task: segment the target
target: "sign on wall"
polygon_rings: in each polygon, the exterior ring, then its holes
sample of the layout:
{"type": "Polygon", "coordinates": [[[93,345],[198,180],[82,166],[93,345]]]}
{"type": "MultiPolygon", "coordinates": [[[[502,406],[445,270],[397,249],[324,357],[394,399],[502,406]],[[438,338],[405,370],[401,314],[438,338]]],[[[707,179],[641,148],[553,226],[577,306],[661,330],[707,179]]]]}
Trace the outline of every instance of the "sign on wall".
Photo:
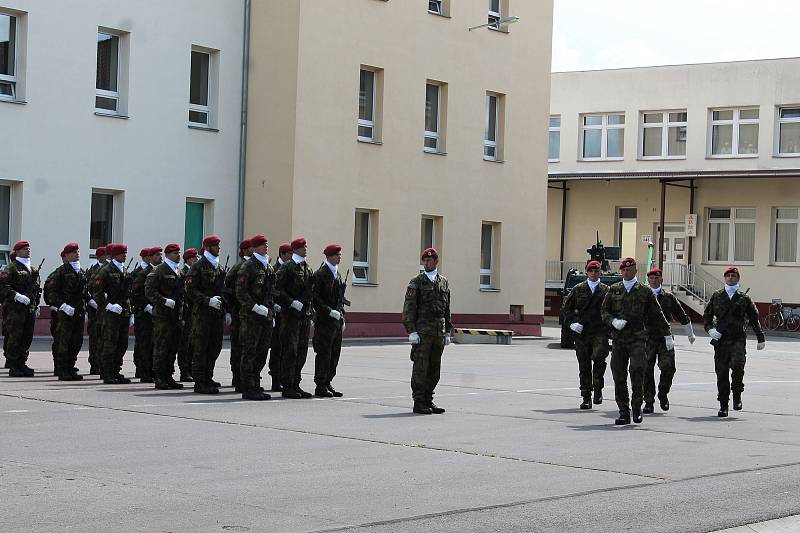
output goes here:
{"type": "Polygon", "coordinates": [[[685,233],[687,237],[697,237],[697,224],[698,218],[697,214],[687,214],[685,217],[685,233]]]}
{"type": "Polygon", "coordinates": [[[641,237],[641,241],[644,243],[648,243],[652,241],[652,235],[642,235],[641,237]]]}

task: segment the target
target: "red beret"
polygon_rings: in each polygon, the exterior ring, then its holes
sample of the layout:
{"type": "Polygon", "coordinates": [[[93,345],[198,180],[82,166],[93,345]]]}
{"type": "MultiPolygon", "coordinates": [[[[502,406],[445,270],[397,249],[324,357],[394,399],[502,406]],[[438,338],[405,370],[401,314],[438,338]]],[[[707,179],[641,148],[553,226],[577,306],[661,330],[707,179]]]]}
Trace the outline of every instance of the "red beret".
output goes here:
{"type": "Polygon", "coordinates": [[[636,266],[636,261],[635,259],[630,257],[626,257],[621,261],[620,265],[620,269],[628,267],[636,266]]]}
{"type": "Polygon", "coordinates": [[[295,250],[306,246],[307,242],[305,238],[301,237],[293,240],[290,245],[292,250],[295,250]]]}
{"type": "Polygon", "coordinates": [[[152,248],[146,247],[142,249],[141,250],[139,255],[143,258],[148,257],[152,254],[151,249],[152,248]]]}
{"type": "Polygon", "coordinates": [[[250,239],[243,239],[239,244],[239,250],[242,251],[252,247],[252,245],[250,239]]]}
{"type": "Polygon", "coordinates": [[[728,267],[725,270],[723,275],[726,275],[730,273],[734,273],[738,275],[740,275],[738,268],[732,265],[728,267]]]}
{"type": "Polygon", "coordinates": [[[332,243],[334,244],[332,244],[327,245],[323,251],[324,255],[327,257],[333,256],[341,252],[342,248],[339,244],[332,243]]]}
{"type": "Polygon", "coordinates": [[[105,246],[101,246],[97,248],[96,249],[96,256],[98,256],[98,257],[107,255],[106,247],[105,246]]]}
{"type": "Polygon", "coordinates": [[[79,251],[79,247],[78,243],[74,242],[73,242],[66,244],[62,252],[63,254],[72,253],[79,251]]]}
{"type": "Polygon", "coordinates": [[[421,256],[422,259],[429,257],[436,259],[438,259],[438,251],[434,248],[426,248],[428,249],[424,250],[421,256]]]}
{"type": "Polygon", "coordinates": [[[292,247],[290,243],[282,243],[279,248],[279,253],[281,254],[285,253],[292,252],[292,247]]]}
{"type": "Polygon", "coordinates": [[[13,247],[13,251],[17,251],[23,248],[31,246],[30,245],[28,241],[18,241],[13,247]]]}
{"type": "Polygon", "coordinates": [[[188,248],[183,254],[183,260],[185,261],[192,258],[197,257],[198,253],[197,249],[195,248],[188,248]]]}
{"type": "Polygon", "coordinates": [[[221,242],[221,238],[216,235],[211,235],[204,238],[201,245],[205,248],[212,246],[218,246],[221,242]]]}
{"type": "Polygon", "coordinates": [[[106,250],[110,256],[115,256],[125,254],[127,253],[127,245],[123,244],[112,243],[106,246],[106,250]]]}
{"type": "Polygon", "coordinates": [[[170,253],[178,251],[179,253],[180,249],[180,248],[179,244],[175,243],[170,243],[165,246],[164,251],[166,253],[170,253]]]}
{"type": "Polygon", "coordinates": [[[249,239],[250,247],[254,248],[260,246],[264,244],[268,244],[268,238],[262,234],[259,234],[254,236],[249,239]]]}
{"type": "Polygon", "coordinates": [[[154,254],[162,252],[163,250],[160,246],[156,246],[149,249],[150,251],[150,255],[154,255],[154,254]]]}
{"type": "Polygon", "coordinates": [[[595,260],[592,260],[587,263],[585,267],[587,271],[593,269],[601,269],[601,263],[595,260]]]}
{"type": "Polygon", "coordinates": [[[652,269],[647,273],[648,278],[650,276],[663,276],[662,270],[660,268],[656,267],[652,269]]]}

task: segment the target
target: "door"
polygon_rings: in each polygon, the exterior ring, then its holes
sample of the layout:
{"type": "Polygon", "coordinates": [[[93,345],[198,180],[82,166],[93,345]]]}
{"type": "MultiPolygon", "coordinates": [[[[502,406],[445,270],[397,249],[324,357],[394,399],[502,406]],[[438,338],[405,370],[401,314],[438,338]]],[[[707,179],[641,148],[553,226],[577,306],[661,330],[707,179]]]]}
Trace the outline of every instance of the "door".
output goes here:
{"type": "Polygon", "coordinates": [[[680,284],[684,284],[688,281],[687,258],[687,250],[688,238],[686,237],[684,225],[675,224],[673,225],[665,225],[665,231],[663,236],[664,248],[664,284],[671,285],[680,284]]]}

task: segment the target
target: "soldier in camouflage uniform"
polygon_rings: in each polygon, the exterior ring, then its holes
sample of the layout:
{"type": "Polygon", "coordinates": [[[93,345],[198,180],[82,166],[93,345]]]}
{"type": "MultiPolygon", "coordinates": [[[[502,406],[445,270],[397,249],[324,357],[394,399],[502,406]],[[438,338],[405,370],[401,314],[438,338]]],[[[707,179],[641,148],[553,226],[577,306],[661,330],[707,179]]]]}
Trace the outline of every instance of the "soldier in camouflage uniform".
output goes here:
{"type": "Polygon", "coordinates": [[[624,258],[620,265],[623,280],[612,285],[604,298],[601,310],[602,321],[609,326],[613,342],[612,347],[611,367],[615,385],[615,398],[621,415],[615,421],[615,425],[626,425],[631,423],[631,412],[635,423],[642,423],[642,410],[644,373],[646,366],[646,344],[648,336],[659,336],[663,338],[669,351],[674,346],[669,324],[662,313],[655,296],[650,289],[638,283],[635,276],[637,271],[635,258],[624,258]],[[630,369],[632,396],[630,399],[627,385],[629,365],[630,369]]]}
{"type": "Polygon", "coordinates": [[[728,413],[730,393],[733,393],[733,410],[742,410],[741,396],[744,389],[743,379],[746,360],[746,325],[750,325],[757,337],[757,350],[763,350],[765,346],[765,337],[759,321],[758,311],[749,296],[739,290],[740,274],[737,267],[731,266],[724,271],[725,287],[713,293],[704,311],[704,327],[711,337],[715,352],[714,359],[717,378],[718,400],[720,404],[718,417],[727,417],[728,413]]]}
{"type": "Polygon", "coordinates": [[[61,253],[65,263],[48,276],[44,289],[47,302],[56,310],[56,328],[54,338],[54,364],[59,381],[78,381],[83,379],[76,369],[75,365],[83,343],[84,322],[85,318],[86,278],[80,266],[80,253],[78,244],[73,242],[66,245],[61,253]]]}
{"type": "Polygon", "coordinates": [[[313,272],[306,263],[307,243],[304,238],[296,238],[291,244],[293,254],[291,260],[285,263],[276,274],[276,290],[279,304],[281,308],[282,320],[280,337],[281,345],[282,396],[286,398],[309,398],[313,395],[300,388],[301,372],[307,357],[310,324],[312,319],[313,272]]]}
{"type": "Polygon", "coordinates": [[[236,294],[236,283],[238,278],[239,270],[249,258],[252,251],[249,239],[244,239],[239,244],[239,255],[240,259],[227,273],[225,278],[226,298],[231,316],[230,323],[230,363],[232,374],[232,386],[236,392],[241,392],[239,376],[240,372],[242,349],[242,344],[240,336],[241,326],[239,307],[239,303],[236,294]]]}
{"type": "Polygon", "coordinates": [[[135,340],[134,344],[133,359],[136,370],[135,377],[140,378],[140,383],[153,383],[153,333],[152,306],[145,296],[145,286],[146,278],[153,268],[151,259],[155,251],[155,248],[143,248],[140,253],[141,261],[131,272],[131,301],[134,317],[134,334],[135,340]]]}
{"type": "Polygon", "coordinates": [[[179,244],[171,243],[164,248],[165,257],[163,262],[154,267],[147,277],[145,283],[145,296],[153,307],[153,372],[155,388],[160,390],[173,389],[182,389],[183,385],[173,380],[174,364],[180,338],[180,314],[183,298],[183,277],[178,264],[181,256],[179,244]]]}
{"type": "Polygon", "coordinates": [[[182,382],[193,382],[192,371],[192,361],[193,353],[191,345],[192,307],[186,296],[185,285],[185,280],[191,267],[198,259],[198,252],[196,248],[189,248],[183,254],[183,265],[180,270],[183,277],[182,305],[180,333],[180,341],[177,358],[180,375],[179,380],[182,382]]]}
{"type": "MultiPolygon", "coordinates": [[[[647,366],[645,370],[644,395],[644,414],[654,413],[654,403],[656,395],[656,388],[654,375],[656,360],[660,371],[660,376],[657,394],[662,411],[669,411],[669,403],[668,396],[676,369],[674,349],[668,350],[662,336],[649,334],[647,341],[647,366]]],[[[686,327],[688,339],[691,345],[696,340],[690,319],[675,296],[662,287],[663,276],[661,268],[654,268],[649,271],[647,275],[649,287],[656,296],[663,313],[667,321],[674,319],[686,327]]]]}
{"type": "Polygon", "coordinates": [[[599,261],[589,261],[586,266],[587,280],[575,286],[565,300],[563,309],[565,319],[574,333],[576,355],[579,366],[579,385],[582,398],[580,409],[590,409],[592,404],[592,391],[594,391],[594,404],[602,404],[602,392],[608,352],[608,330],[601,317],[601,306],[609,287],[600,281],[601,265],[599,261]]]}
{"type": "Polygon", "coordinates": [[[214,234],[203,239],[203,255],[190,269],[186,277],[186,296],[193,307],[193,320],[191,333],[193,350],[192,371],[194,382],[194,392],[201,394],[218,394],[220,384],[213,380],[214,367],[222,348],[225,309],[224,290],[224,271],[219,264],[219,254],[221,239],[214,234]]]}
{"type": "Polygon", "coordinates": [[[101,351],[100,344],[102,336],[97,318],[98,314],[97,303],[90,297],[89,290],[94,274],[104,265],[108,262],[109,258],[105,246],[101,246],[96,249],[96,254],[97,262],[90,267],[86,272],[87,294],[86,296],[88,300],[87,311],[88,320],[87,331],[89,338],[89,348],[88,361],[90,366],[89,375],[99,375],[101,372],[101,362],[98,355],[101,351]]]}
{"type": "MultiPolygon", "coordinates": [[[[281,392],[281,344],[280,340],[281,318],[282,306],[276,302],[273,305],[275,323],[273,328],[268,365],[272,381],[270,392],[281,392]]],[[[291,260],[292,254],[291,243],[282,243],[279,248],[278,257],[272,268],[276,273],[283,264],[291,260]]]]}
{"type": "MultiPolygon", "coordinates": [[[[49,275],[44,284],[43,299],[46,305],[48,305],[50,310],[50,324],[49,326],[50,334],[52,338],[51,351],[53,359],[53,374],[55,377],[59,377],[58,359],[57,354],[58,350],[57,341],[57,335],[56,331],[57,327],[59,309],[51,304],[49,298],[49,294],[47,289],[47,285],[50,279],[58,270],[57,268],[49,275]]],[[[60,255],[62,262],[62,266],[67,263],[62,250],[60,255]]]]}
{"type": "Polygon", "coordinates": [[[446,411],[433,403],[434,390],[440,378],[441,360],[444,347],[450,343],[450,335],[453,327],[451,322],[449,285],[445,277],[438,274],[438,252],[433,248],[427,248],[422,255],[424,271],[410,280],[405,297],[402,319],[412,345],[411,356],[413,363],[411,383],[412,395],[414,401],[413,412],[420,414],[440,414],[446,411]]]}
{"type": "Polygon", "coordinates": [[[112,259],[97,271],[91,281],[90,292],[93,300],[97,303],[99,312],[98,319],[102,336],[102,351],[100,355],[102,367],[101,376],[105,384],[127,384],[132,381],[121,373],[124,355],[127,350],[131,309],[129,296],[130,280],[125,265],[127,245],[111,243],[105,247],[112,259]]]}
{"type": "Polygon", "coordinates": [[[240,379],[242,398],[248,400],[269,400],[270,396],[260,387],[261,373],[266,363],[269,346],[272,337],[273,321],[273,303],[275,280],[275,274],[269,262],[268,243],[265,236],[259,234],[249,239],[251,255],[238,270],[235,288],[237,300],[240,304],[240,322],[241,326],[240,337],[242,348],[240,379]]]}
{"type": "Polygon", "coordinates": [[[20,241],[13,246],[12,260],[0,274],[0,300],[3,304],[3,324],[5,336],[5,357],[10,377],[34,377],[34,370],[26,365],[32,340],[35,319],[40,297],[39,272],[30,266],[30,244],[26,241],[20,241]]]}
{"type": "Polygon", "coordinates": [[[343,287],[344,283],[338,271],[338,266],[341,260],[341,246],[337,244],[330,244],[324,250],[325,261],[314,274],[314,283],[313,300],[316,319],[313,340],[313,346],[315,353],[315,375],[314,379],[316,386],[314,395],[318,397],[341,397],[342,393],[335,390],[330,383],[335,376],[340,356],[344,322],[343,301],[343,287]]]}

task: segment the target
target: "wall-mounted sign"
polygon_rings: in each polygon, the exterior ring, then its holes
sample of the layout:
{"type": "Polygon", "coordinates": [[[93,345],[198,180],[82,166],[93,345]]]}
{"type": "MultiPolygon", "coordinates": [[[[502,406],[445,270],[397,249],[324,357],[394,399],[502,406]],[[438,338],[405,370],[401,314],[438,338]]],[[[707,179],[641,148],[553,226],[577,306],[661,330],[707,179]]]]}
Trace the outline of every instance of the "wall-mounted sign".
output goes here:
{"type": "Polygon", "coordinates": [[[685,233],[687,237],[697,237],[697,226],[698,218],[697,214],[687,214],[685,217],[685,233]]]}
{"type": "Polygon", "coordinates": [[[648,243],[652,241],[652,235],[643,235],[642,234],[641,239],[643,243],[648,243]]]}

